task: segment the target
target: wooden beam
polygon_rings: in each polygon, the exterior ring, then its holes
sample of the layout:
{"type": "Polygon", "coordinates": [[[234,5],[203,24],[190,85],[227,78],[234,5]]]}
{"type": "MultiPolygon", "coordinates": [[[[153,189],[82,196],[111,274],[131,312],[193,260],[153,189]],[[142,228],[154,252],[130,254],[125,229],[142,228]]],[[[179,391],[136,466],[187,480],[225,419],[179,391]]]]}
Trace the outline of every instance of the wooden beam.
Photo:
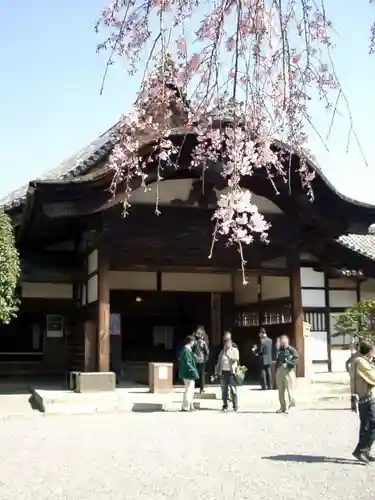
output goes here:
{"type": "Polygon", "coordinates": [[[110,369],[110,300],[109,277],[109,264],[102,251],[99,248],[98,255],[98,343],[97,347],[98,357],[98,371],[103,372],[108,372],[110,369]]]}
{"type": "Polygon", "coordinates": [[[298,256],[295,256],[290,259],[291,285],[292,315],[292,321],[295,346],[299,354],[299,361],[297,367],[297,377],[305,377],[305,345],[303,327],[303,311],[302,302],[301,281],[299,260],[298,256]]]}
{"type": "Polygon", "coordinates": [[[331,333],[330,310],[330,304],[329,285],[329,281],[328,276],[326,271],[324,274],[325,296],[325,313],[324,311],[325,317],[326,328],[327,342],[327,348],[328,370],[330,372],[332,372],[332,354],[331,337],[332,331],[331,333]]]}
{"type": "Polygon", "coordinates": [[[96,327],[96,323],[91,317],[87,317],[83,323],[84,337],[84,371],[88,372],[92,372],[96,370],[97,363],[96,357],[97,331],[96,327]]]}
{"type": "Polygon", "coordinates": [[[211,337],[210,341],[213,346],[218,346],[221,344],[222,330],[221,320],[222,318],[222,297],[221,293],[215,293],[210,293],[211,313],[211,337]]]}

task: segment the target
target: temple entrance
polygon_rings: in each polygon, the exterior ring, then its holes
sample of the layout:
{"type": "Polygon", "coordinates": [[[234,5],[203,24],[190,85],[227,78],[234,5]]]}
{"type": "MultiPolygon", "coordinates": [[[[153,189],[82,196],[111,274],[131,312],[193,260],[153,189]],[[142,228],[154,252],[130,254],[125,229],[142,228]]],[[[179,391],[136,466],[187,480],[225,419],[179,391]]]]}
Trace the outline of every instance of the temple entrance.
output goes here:
{"type": "Polygon", "coordinates": [[[203,292],[179,292],[137,291],[112,291],[111,296],[111,314],[116,314],[120,320],[121,326],[121,361],[126,378],[141,377],[143,382],[147,365],[150,361],[176,362],[177,358],[185,337],[193,332],[196,327],[202,323],[210,333],[210,294],[203,292]],[[130,372],[135,371],[144,375],[134,375],[130,372]]]}

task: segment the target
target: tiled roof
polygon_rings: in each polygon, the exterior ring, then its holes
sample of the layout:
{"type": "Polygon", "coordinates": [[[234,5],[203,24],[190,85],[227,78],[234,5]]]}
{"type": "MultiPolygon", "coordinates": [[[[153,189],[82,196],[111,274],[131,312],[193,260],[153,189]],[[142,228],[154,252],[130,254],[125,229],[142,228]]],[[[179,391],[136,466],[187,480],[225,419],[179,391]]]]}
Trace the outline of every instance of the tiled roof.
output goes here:
{"type": "MultiPolygon", "coordinates": [[[[111,139],[116,128],[115,125],[73,156],[65,160],[57,167],[48,171],[37,180],[64,180],[78,176],[83,174],[92,167],[96,165],[110,150],[113,144],[111,139]]],[[[29,185],[27,184],[16,190],[0,200],[0,206],[6,210],[14,208],[21,205],[25,200],[29,185]]]]}
{"type": "Polygon", "coordinates": [[[340,244],[361,255],[370,259],[375,260],[375,234],[367,234],[363,235],[355,234],[351,234],[342,236],[337,240],[340,244]]]}
{"type": "MultiPolygon", "coordinates": [[[[93,167],[105,157],[111,149],[113,145],[113,137],[117,128],[116,124],[73,156],[62,162],[58,167],[51,170],[42,175],[38,180],[67,180],[84,174],[93,167]]],[[[350,234],[339,237],[337,242],[355,252],[375,261],[375,234],[368,234],[364,235],[354,234],[350,234]]],[[[25,185],[0,200],[0,207],[8,210],[19,206],[25,201],[29,185],[25,185]]],[[[320,168],[313,159],[307,158],[310,164],[327,185],[342,198],[352,203],[364,206],[371,206],[346,197],[338,192],[334,186],[327,179],[320,168]]],[[[286,147],[284,143],[279,143],[282,147],[286,147]]]]}

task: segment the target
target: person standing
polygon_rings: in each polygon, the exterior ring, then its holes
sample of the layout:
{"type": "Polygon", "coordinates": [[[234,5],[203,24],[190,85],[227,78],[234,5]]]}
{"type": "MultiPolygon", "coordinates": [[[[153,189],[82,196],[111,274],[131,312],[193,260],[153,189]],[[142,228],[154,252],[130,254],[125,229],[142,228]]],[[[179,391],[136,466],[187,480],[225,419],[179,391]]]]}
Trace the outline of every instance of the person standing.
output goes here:
{"type": "Polygon", "coordinates": [[[260,382],[262,390],[272,390],[272,372],[271,372],[273,353],[273,342],[271,338],[269,338],[264,328],[261,328],[259,334],[259,345],[255,347],[255,353],[259,360],[260,376],[260,382]]]}
{"type": "Polygon", "coordinates": [[[205,342],[206,342],[207,346],[209,346],[209,340],[208,335],[206,331],[204,326],[203,325],[199,325],[196,330],[196,334],[197,334],[201,337],[202,337],[205,342]]]}
{"type": "Polygon", "coordinates": [[[351,353],[350,357],[349,357],[345,363],[345,367],[346,371],[350,374],[350,369],[352,364],[354,360],[358,354],[358,345],[356,344],[352,346],[351,353]]]}
{"type": "Polygon", "coordinates": [[[179,356],[179,377],[184,383],[184,393],[182,407],[183,412],[193,411],[194,407],[193,403],[194,395],[195,382],[199,377],[196,365],[195,357],[193,353],[193,347],[196,339],[192,336],[188,336],[186,339],[185,344],[179,356]]]}
{"type": "Polygon", "coordinates": [[[224,345],[219,355],[215,370],[215,374],[220,377],[223,404],[222,411],[228,411],[229,391],[230,393],[234,411],[238,411],[238,404],[237,383],[235,375],[236,370],[239,364],[239,351],[232,341],[230,336],[224,334],[224,345]]]}
{"type": "Polygon", "coordinates": [[[233,348],[238,349],[238,347],[236,343],[232,341],[232,335],[230,331],[229,330],[225,330],[227,331],[224,331],[223,340],[223,347],[227,341],[230,341],[232,345],[233,348]]]}
{"type": "Polygon", "coordinates": [[[278,354],[280,347],[280,337],[277,337],[275,342],[273,351],[272,356],[271,375],[272,373],[272,387],[273,389],[277,389],[276,376],[276,362],[278,354]]]}
{"type": "Polygon", "coordinates": [[[205,387],[206,368],[209,357],[208,337],[205,331],[204,327],[200,326],[196,331],[194,336],[195,338],[195,342],[193,352],[196,358],[196,365],[199,376],[199,382],[200,394],[204,393],[205,387]]]}
{"type": "Polygon", "coordinates": [[[277,413],[288,413],[290,408],[295,406],[294,393],[294,388],[296,375],[295,371],[298,360],[298,352],[294,347],[290,346],[288,335],[282,335],[280,338],[280,347],[277,354],[276,365],[276,382],[278,390],[280,407],[277,413]]]}
{"type": "Polygon", "coordinates": [[[372,446],[375,441],[375,371],[372,360],[375,355],[375,350],[373,344],[367,341],[361,341],[359,344],[357,357],[353,359],[350,369],[350,375],[352,399],[352,408],[354,412],[358,410],[360,422],[359,439],[356,447],[353,452],[353,456],[362,463],[375,462],[375,458],[371,453],[372,446]],[[353,397],[356,404],[353,406],[353,397]]]}

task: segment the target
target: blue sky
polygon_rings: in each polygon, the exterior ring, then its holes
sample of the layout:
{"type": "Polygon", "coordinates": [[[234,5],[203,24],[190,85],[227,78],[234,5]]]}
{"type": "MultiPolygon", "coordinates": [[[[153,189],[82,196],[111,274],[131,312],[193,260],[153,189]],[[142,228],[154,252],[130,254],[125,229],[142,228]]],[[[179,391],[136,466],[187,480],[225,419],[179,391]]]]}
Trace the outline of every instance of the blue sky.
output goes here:
{"type": "MultiPolygon", "coordinates": [[[[120,60],[110,69],[103,97],[99,93],[106,57],[96,55],[96,45],[99,40],[92,27],[105,0],[67,0],[60,2],[49,0],[1,0],[0,5],[0,60],[1,64],[0,93],[1,180],[0,197],[57,165],[111,126],[132,102],[137,88],[138,80],[129,78],[120,60]]],[[[327,13],[333,22],[337,32],[334,59],[343,89],[348,97],[355,127],[369,165],[365,165],[353,140],[348,154],[346,148],[349,122],[345,106],[341,106],[343,115],[337,117],[328,145],[328,154],[315,137],[311,137],[311,147],[326,175],[341,192],[358,199],[375,203],[375,163],[373,150],[375,142],[375,93],[373,89],[375,78],[375,56],[368,56],[369,27],[375,18],[375,7],[366,0],[326,0],[327,13]]],[[[325,137],[330,119],[323,111],[314,111],[316,129],[325,137]]]]}

